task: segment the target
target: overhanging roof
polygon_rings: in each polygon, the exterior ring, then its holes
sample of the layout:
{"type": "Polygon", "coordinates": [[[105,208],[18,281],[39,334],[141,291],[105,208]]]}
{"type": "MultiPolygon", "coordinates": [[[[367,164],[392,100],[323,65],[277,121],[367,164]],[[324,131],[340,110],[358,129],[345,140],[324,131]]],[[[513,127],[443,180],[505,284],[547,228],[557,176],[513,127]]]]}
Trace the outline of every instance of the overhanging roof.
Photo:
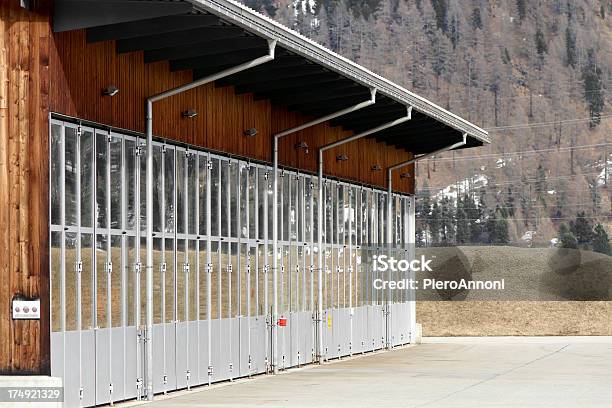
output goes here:
{"type": "Polygon", "coordinates": [[[310,116],[322,116],[370,98],[370,89],[377,89],[377,104],[333,120],[332,124],[357,132],[372,128],[405,115],[407,105],[413,107],[412,120],[369,136],[387,144],[418,154],[429,152],[461,140],[463,132],[468,134],[468,143],[463,147],[474,147],[490,142],[486,131],[429,101],[337,54],[294,31],[243,5],[229,0],[55,0],[54,28],[57,32],[86,27],[88,42],[115,40],[117,53],[144,51],[144,62],[169,61],[171,70],[193,70],[195,79],[266,54],[268,38],[277,40],[276,60],[217,81],[216,86],[234,86],[236,93],[253,93],[256,99],[269,99],[273,103],[310,116]]]}

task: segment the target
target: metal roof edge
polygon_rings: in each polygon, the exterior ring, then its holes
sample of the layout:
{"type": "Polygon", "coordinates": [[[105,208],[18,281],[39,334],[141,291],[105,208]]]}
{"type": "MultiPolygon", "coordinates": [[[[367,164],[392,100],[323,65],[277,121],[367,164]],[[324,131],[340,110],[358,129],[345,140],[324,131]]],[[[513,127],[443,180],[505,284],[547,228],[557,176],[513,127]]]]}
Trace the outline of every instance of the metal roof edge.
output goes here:
{"type": "Polygon", "coordinates": [[[197,9],[214,14],[256,34],[268,39],[275,39],[287,49],[327,68],[335,71],[365,86],[375,88],[384,95],[401,103],[412,106],[416,110],[441,122],[461,132],[466,133],[484,143],[491,143],[488,132],[481,128],[426,99],[409,91],[385,78],[338,54],[295,31],[248,7],[233,0],[187,0],[197,9]]]}

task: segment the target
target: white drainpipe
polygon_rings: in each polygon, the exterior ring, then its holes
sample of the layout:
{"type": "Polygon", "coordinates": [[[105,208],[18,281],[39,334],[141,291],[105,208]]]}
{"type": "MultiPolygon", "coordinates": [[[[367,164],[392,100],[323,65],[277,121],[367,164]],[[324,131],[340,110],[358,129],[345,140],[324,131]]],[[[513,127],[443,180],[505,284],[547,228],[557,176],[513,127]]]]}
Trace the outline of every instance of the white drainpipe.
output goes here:
{"type": "MultiPolygon", "coordinates": [[[[273,263],[272,267],[273,273],[273,313],[271,325],[272,329],[272,362],[274,373],[278,373],[278,327],[277,323],[278,317],[278,257],[278,157],[278,144],[280,139],[288,135],[330,120],[349,113],[362,109],[375,103],[376,99],[376,89],[371,89],[371,99],[308,122],[296,127],[291,128],[274,135],[273,142],[273,241],[273,263]]],[[[319,287],[322,282],[319,281],[319,287]]],[[[321,350],[318,351],[320,356],[321,350]]]]}
{"type": "MultiPolygon", "coordinates": [[[[268,40],[268,54],[266,55],[186,84],[149,97],[146,101],[146,145],[147,149],[146,166],[146,294],[147,302],[146,325],[146,387],[148,400],[153,400],[153,364],[152,341],[153,317],[153,183],[153,151],[152,147],[153,119],[153,103],[168,97],[181,93],[228,76],[265,63],[274,60],[276,40],[268,40]]],[[[211,342],[209,340],[209,360],[210,358],[210,347],[211,342]]],[[[209,326],[209,339],[210,337],[210,324],[209,326]]]]}
{"type": "MultiPolygon", "coordinates": [[[[319,148],[318,157],[318,194],[319,202],[317,208],[318,212],[317,216],[318,232],[318,266],[319,264],[318,279],[319,283],[318,288],[318,299],[319,297],[318,310],[319,318],[318,323],[318,347],[321,353],[323,353],[323,318],[322,295],[323,265],[323,248],[322,225],[322,209],[324,204],[323,197],[323,165],[324,167],[323,155],[324,151],[331,149],[346,143],[360,139],[369,135],[403,123],[411,119],[412,106],[408,106],[406,116],[400,118],[363,132],[329,144],[319,148]]],[[[323,356],[320,356],[320,362],[323,362],[323,356]]]]}
{"type": "MultiPolygon", "coordinates": [[[[392,172],[397,169],[401,168],[446,151],[461,147],[467,143],[467,133],[463,133],[463,140],[454,144],[444,147],[434,151],[397,164],[387,168],[387,190],[388,194],[387,207],[387,244],[391,251],[392,233],[392,204],[391,200],[392,192],[392,172]]],[[[411,306],[410,325],[411,339],[413,338],[415,330],[416,319],[415,310],[415,303],[414,290],[411,290],[411,306]]],[[[387,312],[389,313],[390,304],[389,295],[387,297],[387,312]]],[[[388,337],[390,333],[387,333],[387,348],[391,348],[391,344],[388,337]]],[[[387,323],[391,322],[388,314],[387,314],[387,323]]],[[[410,276],[410,278],[414,278],[414,276],[410,276]]],[[[389,328],[389,324],[387,325],[387,329],[389,328]]]]}

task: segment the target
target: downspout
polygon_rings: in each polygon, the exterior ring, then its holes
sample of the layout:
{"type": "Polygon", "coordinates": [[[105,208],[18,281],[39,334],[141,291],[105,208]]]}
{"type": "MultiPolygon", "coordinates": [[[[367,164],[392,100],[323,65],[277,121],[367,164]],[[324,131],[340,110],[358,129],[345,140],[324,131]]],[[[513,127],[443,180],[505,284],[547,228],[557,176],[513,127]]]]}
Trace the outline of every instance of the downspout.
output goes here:
{"type": "MultiPolygon", "coordinates": [[[[388,195],[387,206],[387,243],[391,249],[392,234],[391,230],[392,222],[392,207],[391,203],[392,189],[392,172],[395,170],[446,151],[451,150],[463,146],[467,143],[467,133],[463,133],[463,140],[454,144],[441,148],[429,153],[421,155],[417,157],[397,164],[387,168],[387,191],[388,195]]],[[[410,333],[411,342],[413,341],[416,321],[415,308],[415,302],[414,289],[410,289],[412,307],[410,309],[410,333]]],[[[387,298],[387,312],[389,312],[390,303],[389,296],[387,298]]],[[[389,340],[387,339],[388,343],[387,347],[390,348],[389,340]]],[[[411,274],[410,278],[415,278],[411,274]]]]}
{"type": "MultiPolygon", "coordinates": [[[[323,155],[324,151],[328,150],[349,142],[357,140],[369,135],[403,123],[411,119],[412,106],[408,106],[406,116],[400,118],[377,127],[338,141],[329,144],[319,148],[318,155],[318,194],[319,202],[317,207],[318,245],[318,263],[319,267],[318,272],[318,299],[319,297],[318,312],[319,318],[317,323],[318,325],[318,347],[321,353],[323,353],[323,326],[322,322],[323,312],[322,302],[323,256],[322,219],[322,209],[324,204],[323,197],[323,168],[324,164],[323,155]]],[[[323,363],[323,354],[319,357],[319,363],[323,363]]]]}
{"type": "Polygon", "coordinates": [[[274,374],[278,373],[278,348],[278,327],[277,323],[278,317],[278,253],[278,148],[279,140],[286,136],[302,130],[369,106],[375,103],[376,99],[376,89],[371,89],[371,99],[352,106],[286,130],[274,135],[273,146],[273,233],[273,263],[272,267],[273,273],[273,314],[271,323],[272,331],[272,346],[273,352],[271,356],[274,374]]]}
{"type": "Polygon", "coordinates": [[[153,361],[152,340],[153,318],[153,183],[153,153],[152,144],[153,122],[153,103],[163,99],[189,90],[273,60],[275,53],[276,40],[268,40],[268,54],[236,66],[202,78],[192,82],[146,98],[146,144],[147,148],[146,167],[146,296],[147,300],[146,335],[145,341],[146,347],[146,378],[147,400],[153,400],[153,361]]]}
{"type": "MultiPolygon", "coordinates": [[[[441,148],[429,153],[423,154],[419,156],[414,158],[397,164],[387,168],[388,195],[392,193],[392,171],[430,157],[446,151],[454,149],[463,146],[467,143],[467,133],[463,133],[463,140],[454,144],[441,148]]],[[[391,238],[389,234],[387,238],[391,238]]]]}

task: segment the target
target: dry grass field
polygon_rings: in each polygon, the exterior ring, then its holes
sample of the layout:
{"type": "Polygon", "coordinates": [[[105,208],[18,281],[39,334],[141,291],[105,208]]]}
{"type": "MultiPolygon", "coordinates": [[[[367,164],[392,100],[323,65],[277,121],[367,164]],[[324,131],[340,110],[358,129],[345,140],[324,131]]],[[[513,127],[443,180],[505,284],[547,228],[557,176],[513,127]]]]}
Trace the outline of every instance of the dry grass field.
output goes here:
{"type": "Polygon", "coordinates": [[[465,276],[474,279],[498,279],[503,277],[506,281],[506,291],[498,299],[474,292],[453,293],[421,294],[422,298],[433,299],[417,302],[417,321],[423,325],[423,336],[498,336],[521,335],[537,336],[552,335],[612,335],[612,290],[612,257],[586,251],[564,250],[553,248],[470,247],[452,248],[435,248],[423,250],[434,256],[439,267],[434,273],[439,278],[465,276]]]}

